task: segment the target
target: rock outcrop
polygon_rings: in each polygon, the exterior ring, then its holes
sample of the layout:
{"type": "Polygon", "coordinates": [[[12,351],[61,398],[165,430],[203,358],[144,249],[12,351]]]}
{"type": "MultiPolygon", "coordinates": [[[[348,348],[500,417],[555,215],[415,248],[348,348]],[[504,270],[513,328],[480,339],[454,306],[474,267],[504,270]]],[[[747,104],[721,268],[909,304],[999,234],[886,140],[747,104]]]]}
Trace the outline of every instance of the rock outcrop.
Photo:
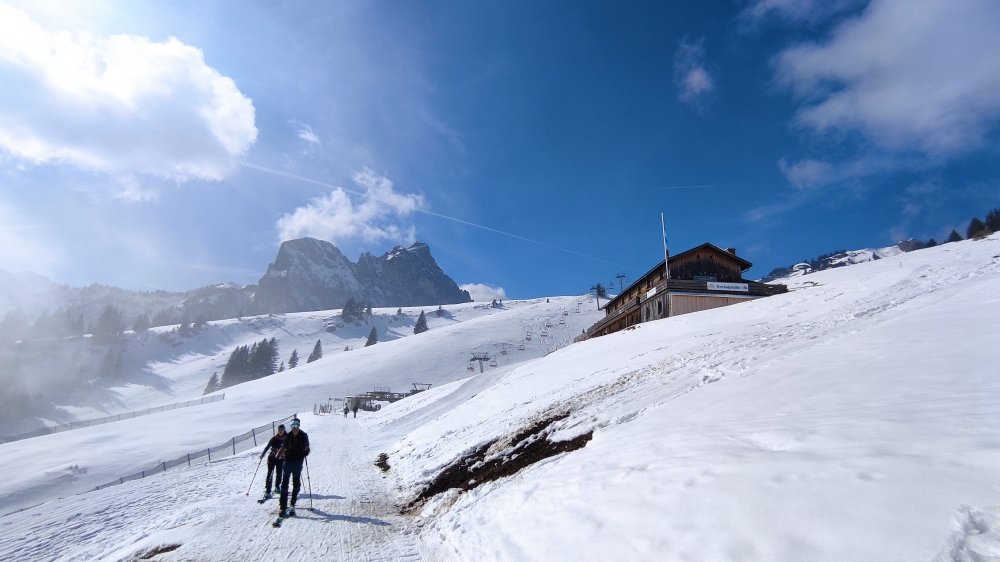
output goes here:
{"type": "Polygon", "coordinates": [[[374,307],[422,306],[471,302],[469,292],[461,290],[453,280],[443,272],[431,255],[429,247],[420,241],[407,248],[399,246],[377,258],[369,253],[362,254],[356,264],[344,256],[337,247],[329,242],[308,238],[282,242],[276,259],[259,282],[254,299],[255,313],[312,311],[340,308],[352,297],[374,307]]]}

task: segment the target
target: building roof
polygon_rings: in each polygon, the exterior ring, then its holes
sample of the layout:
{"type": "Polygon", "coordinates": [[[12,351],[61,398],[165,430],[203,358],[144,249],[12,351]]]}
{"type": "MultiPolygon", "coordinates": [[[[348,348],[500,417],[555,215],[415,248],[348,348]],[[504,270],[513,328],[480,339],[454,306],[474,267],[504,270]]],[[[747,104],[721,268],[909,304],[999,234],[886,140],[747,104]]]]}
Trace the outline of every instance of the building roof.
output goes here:
{"type": "MultiPolygon", "coordinates": [[[[752,267],[752,263],[736,255],[714,245],[710,243],[705,243],[701,245],[676,255],[670,257],[671,262],[672,261],[679,259],[689,254],[705,248],[712,249],[732,258],[741,263],[741,271],[746,271],[752,267]]],[[[661,261],[659,265],[663,265],[661,261]]]]}
{"type": "MultiPolygon", "coordinates": [[[[712,249],[734,259],[740,263],[741,271],[746,271],[752,267],[752,263],[711,243],[706,243],[669,257],[671,262],[696,251],[707,248],[712,249]]],[[[658,264],[620,291],[620,293],[608,301],[603,308],[605,308],[625,294],[635,285],[640,282],[648,276],[661,268],[664,264],[665,260],[661,260],[658,264]]]]}

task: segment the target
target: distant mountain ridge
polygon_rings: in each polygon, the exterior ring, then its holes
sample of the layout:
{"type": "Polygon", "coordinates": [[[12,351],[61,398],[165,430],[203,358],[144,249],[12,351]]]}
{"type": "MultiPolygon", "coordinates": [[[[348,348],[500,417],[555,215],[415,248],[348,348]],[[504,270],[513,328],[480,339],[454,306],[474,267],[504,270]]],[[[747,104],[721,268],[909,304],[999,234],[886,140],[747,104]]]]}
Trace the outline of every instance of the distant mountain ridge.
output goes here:
{"type": "Polygon", "coordinates": [[[390,307],[453,304],[473,301],[468,292],[461,289],[436,263],[427,244],[418,241],[408,248],[398,246],[378,258],[367,252],[361,255],[356,264],[344,256],[337,247],[328,242],[311,238],[303,238],[282,243],[275,261],[261,279],[254,297],[255,312],[260,313],[323,310],[343,307],[350,297],[374,307],[390,307]]]}
{"type": "Polygon", "coordinates": [[[220,320],[244,315],[333,309],[342,307],[350,297],[375,307],[420,306],[469,302],[473,300],[436,263],[427,244],[418,242],[407,248],[397,246],[379,258],[365,252],[354,264],[332,243],[310,238],[282,242],[275,259],[257,285],[222,283],[185,291],[137,291],[95,284],[80,288],[59,284],[31,272],[12,273],[0,269],[0,318],[13,311],[19,311],[26,322],[31,322],[46,310],[52,313],[61,311],[75,318],[80,316],[88,327],[92,325],[109,304],[119,308],[129,327],[141,315],[146,314],[155,326],[202,320],[220,320]]]}

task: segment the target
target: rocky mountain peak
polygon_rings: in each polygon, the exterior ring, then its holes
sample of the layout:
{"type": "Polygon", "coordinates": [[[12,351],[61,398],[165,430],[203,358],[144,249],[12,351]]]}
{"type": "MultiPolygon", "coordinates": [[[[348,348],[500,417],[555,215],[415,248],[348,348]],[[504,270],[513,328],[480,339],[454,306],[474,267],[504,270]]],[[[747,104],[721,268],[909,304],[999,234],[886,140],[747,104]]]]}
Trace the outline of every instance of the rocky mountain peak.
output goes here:
{"type": "Polygon", "coordinates": [[[417,306],[470,302],[472,297],[443,272],[434,259],[427,244],[418,242],[407,248],[398,246],[378,257],[366,252],[360,256],[357,263],[353,263],[334,245],[325,241],[309,238],[282,242],[276,258],[260,281],[254,298],[256,310],[261,313],[274,312],[292,312],[341,308],[350,297],[375,307],[417,306]]]}

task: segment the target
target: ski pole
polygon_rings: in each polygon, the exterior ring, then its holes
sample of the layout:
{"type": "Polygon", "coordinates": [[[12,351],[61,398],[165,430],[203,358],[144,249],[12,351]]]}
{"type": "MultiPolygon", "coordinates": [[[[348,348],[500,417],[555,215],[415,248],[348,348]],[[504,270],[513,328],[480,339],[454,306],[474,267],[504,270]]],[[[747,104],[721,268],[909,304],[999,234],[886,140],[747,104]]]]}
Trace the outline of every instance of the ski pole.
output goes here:
{"type": "Polygon", "coordinates": [[[247,492],[246,495],[248,497],[257,473],[259,470],[261,463],[263,459],[263,456],[261,456],[256,469],[255,470],[254,474],[247,492]]]}
{"type": "Polygon", "coordinates": [[[314,511],[313,506],[313,499],[311,489],[311,479],[309,474],[308,461],[305,457],[305,461],[307,476],[307,483],[309,492],[310,500],[310,511],[314,511]]]}

